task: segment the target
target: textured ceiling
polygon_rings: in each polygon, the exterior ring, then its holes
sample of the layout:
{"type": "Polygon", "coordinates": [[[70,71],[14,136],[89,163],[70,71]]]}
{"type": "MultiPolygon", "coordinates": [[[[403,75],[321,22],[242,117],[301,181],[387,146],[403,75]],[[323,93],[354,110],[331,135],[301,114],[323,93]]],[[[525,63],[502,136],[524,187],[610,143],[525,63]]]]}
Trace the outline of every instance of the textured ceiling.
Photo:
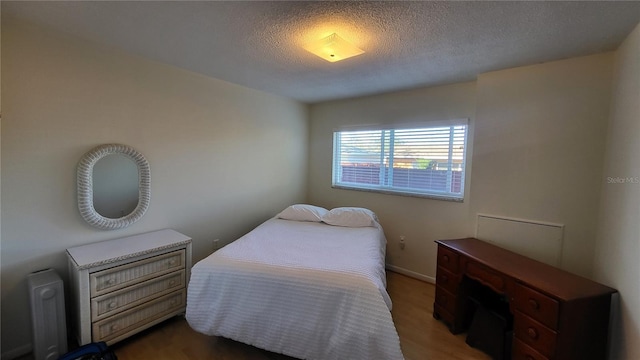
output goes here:
{"type": "Polygon", "coordinates": [[[145,57],[241,85],[278,94],[309,103],[470,80],[484,72],[612,50],[616,48],[640,20],[640,2],[551,1],[539,2],[319,2],[257,1],[253,2],[127,1],[101,2],[19,2],[1,1],[2,16],[17,17],[97,42],[114,46],[145,57]],[[335,32],[367,52],[362,55],[336,63],[329,63],[303,50],[301,45],[335,32]]]}

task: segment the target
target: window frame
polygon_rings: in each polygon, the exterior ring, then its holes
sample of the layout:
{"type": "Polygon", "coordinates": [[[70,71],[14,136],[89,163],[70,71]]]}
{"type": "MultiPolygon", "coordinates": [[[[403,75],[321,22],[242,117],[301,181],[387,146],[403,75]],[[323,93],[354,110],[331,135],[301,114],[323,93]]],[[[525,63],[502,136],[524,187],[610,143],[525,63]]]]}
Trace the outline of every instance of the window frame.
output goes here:
{"type": "MultiPolygon", "coordinates": [[[[467,166],[467,158],[469,154],[469,119],[455,119],[455,120],[431,122],[424,122],[390,126],[377,125],[355,126],[351,126],[334,129],[332,139],[333,143],[332,150],[331,173],[331,187],[337,189],[353,190],[401,196],[424,198],[439,200],[458,202],[464,202],[466,190],[467,166]],[[434,190],[430,190],[421,192],[412,191],[408,188],[404,188],[385,185],[376,185],[368,186],[364,184],[358,185],[351,183],[344,183],[336,180],[340,174],[336,174],[336,164],[340,162],[342,153],[338,151],[340,146],[339,137],[341,133],[345,132],[368,131],[385,131],[426,129],[446,127],[455,127],[458,126],[464,126],[462,160],[460,164],[461,171],[460,194],[455,194],[450,191],[446,192],[439,192],[434,190]]],[[[450,152],[449,157],[447,179],[450,179],[453,170],[451,160],[452,155],[450,152]]],[[[393,148],[395,140],[390,143],[389,153],[393,154],[393,148]]],[[[394,166],[390,166],[388,176],[392,176],[394,166]]],[[[449,145],[451,149],[453,138],[453,133],[449,145]]],[[[381,151],[381,156],[384,156],[383,151],[381,151]]],[[[380,163],[384,163],[383,158],[380,163]]],[[[393,160],[389,160],[393,165],[393,160]]],[[[382,176],[382,170],[379,175],[382,176]]]]}

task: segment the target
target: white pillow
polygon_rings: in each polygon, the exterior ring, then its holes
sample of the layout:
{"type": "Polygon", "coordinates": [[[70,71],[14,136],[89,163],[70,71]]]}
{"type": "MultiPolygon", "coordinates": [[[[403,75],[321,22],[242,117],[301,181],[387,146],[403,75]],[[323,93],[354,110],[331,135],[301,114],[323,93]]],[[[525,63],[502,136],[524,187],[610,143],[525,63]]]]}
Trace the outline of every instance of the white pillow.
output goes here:
{"type": "Polygon", "coordinates": [[[370,209],[355,207],[339,207],[331,210],[322,217],[322,221],[330,225],[349,227],[375,227],[378,221],[376,215],[370,209]]]}
{"type": "Polygon", "coordinates": [[[276,217],[281,219],[299,221],[321,222],[323,217],[328,211],[327,209],[320,207],[307,204],[296,204],[288,207],[277,215],[276,217]]]}

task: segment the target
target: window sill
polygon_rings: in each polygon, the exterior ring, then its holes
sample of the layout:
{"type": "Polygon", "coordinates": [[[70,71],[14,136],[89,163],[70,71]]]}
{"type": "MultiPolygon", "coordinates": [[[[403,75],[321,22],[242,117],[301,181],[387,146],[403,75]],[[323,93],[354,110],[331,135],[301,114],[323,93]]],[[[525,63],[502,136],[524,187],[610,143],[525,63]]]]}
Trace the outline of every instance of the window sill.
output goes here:
{"type": "Polygon", "coordinates": [[[424,198],[427,199],[437,200],[463,203],[465,198],[457,198],[449,196],[440,196],[432,194],[421,194],[379,189],[360,188],[356,187],[352,187],[341,185],[332,185],[332,188],[336,189],[345,190],[350,190],[375,193],[408,197],[424,198]]]}

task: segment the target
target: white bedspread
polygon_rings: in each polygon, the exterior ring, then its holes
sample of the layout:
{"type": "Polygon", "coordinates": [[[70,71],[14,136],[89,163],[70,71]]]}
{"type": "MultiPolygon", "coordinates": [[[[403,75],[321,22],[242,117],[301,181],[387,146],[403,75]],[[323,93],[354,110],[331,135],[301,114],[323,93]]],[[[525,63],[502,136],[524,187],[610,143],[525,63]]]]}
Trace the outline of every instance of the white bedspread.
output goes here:
{"type": "Polygon", "coordinates": [[[204,334],[221,336],[301,359],[371,360],[380,359],[388,360],[403,359],[397,333],[391,317],[391,302],[386,290],[386,280],[384,268],[385,238],[381,228],[346,228],[317,223],[291,221],[273,218],[267,221],[249,233],[194,265],[188,289],[186,319],[193,329],[204,334]]]}

